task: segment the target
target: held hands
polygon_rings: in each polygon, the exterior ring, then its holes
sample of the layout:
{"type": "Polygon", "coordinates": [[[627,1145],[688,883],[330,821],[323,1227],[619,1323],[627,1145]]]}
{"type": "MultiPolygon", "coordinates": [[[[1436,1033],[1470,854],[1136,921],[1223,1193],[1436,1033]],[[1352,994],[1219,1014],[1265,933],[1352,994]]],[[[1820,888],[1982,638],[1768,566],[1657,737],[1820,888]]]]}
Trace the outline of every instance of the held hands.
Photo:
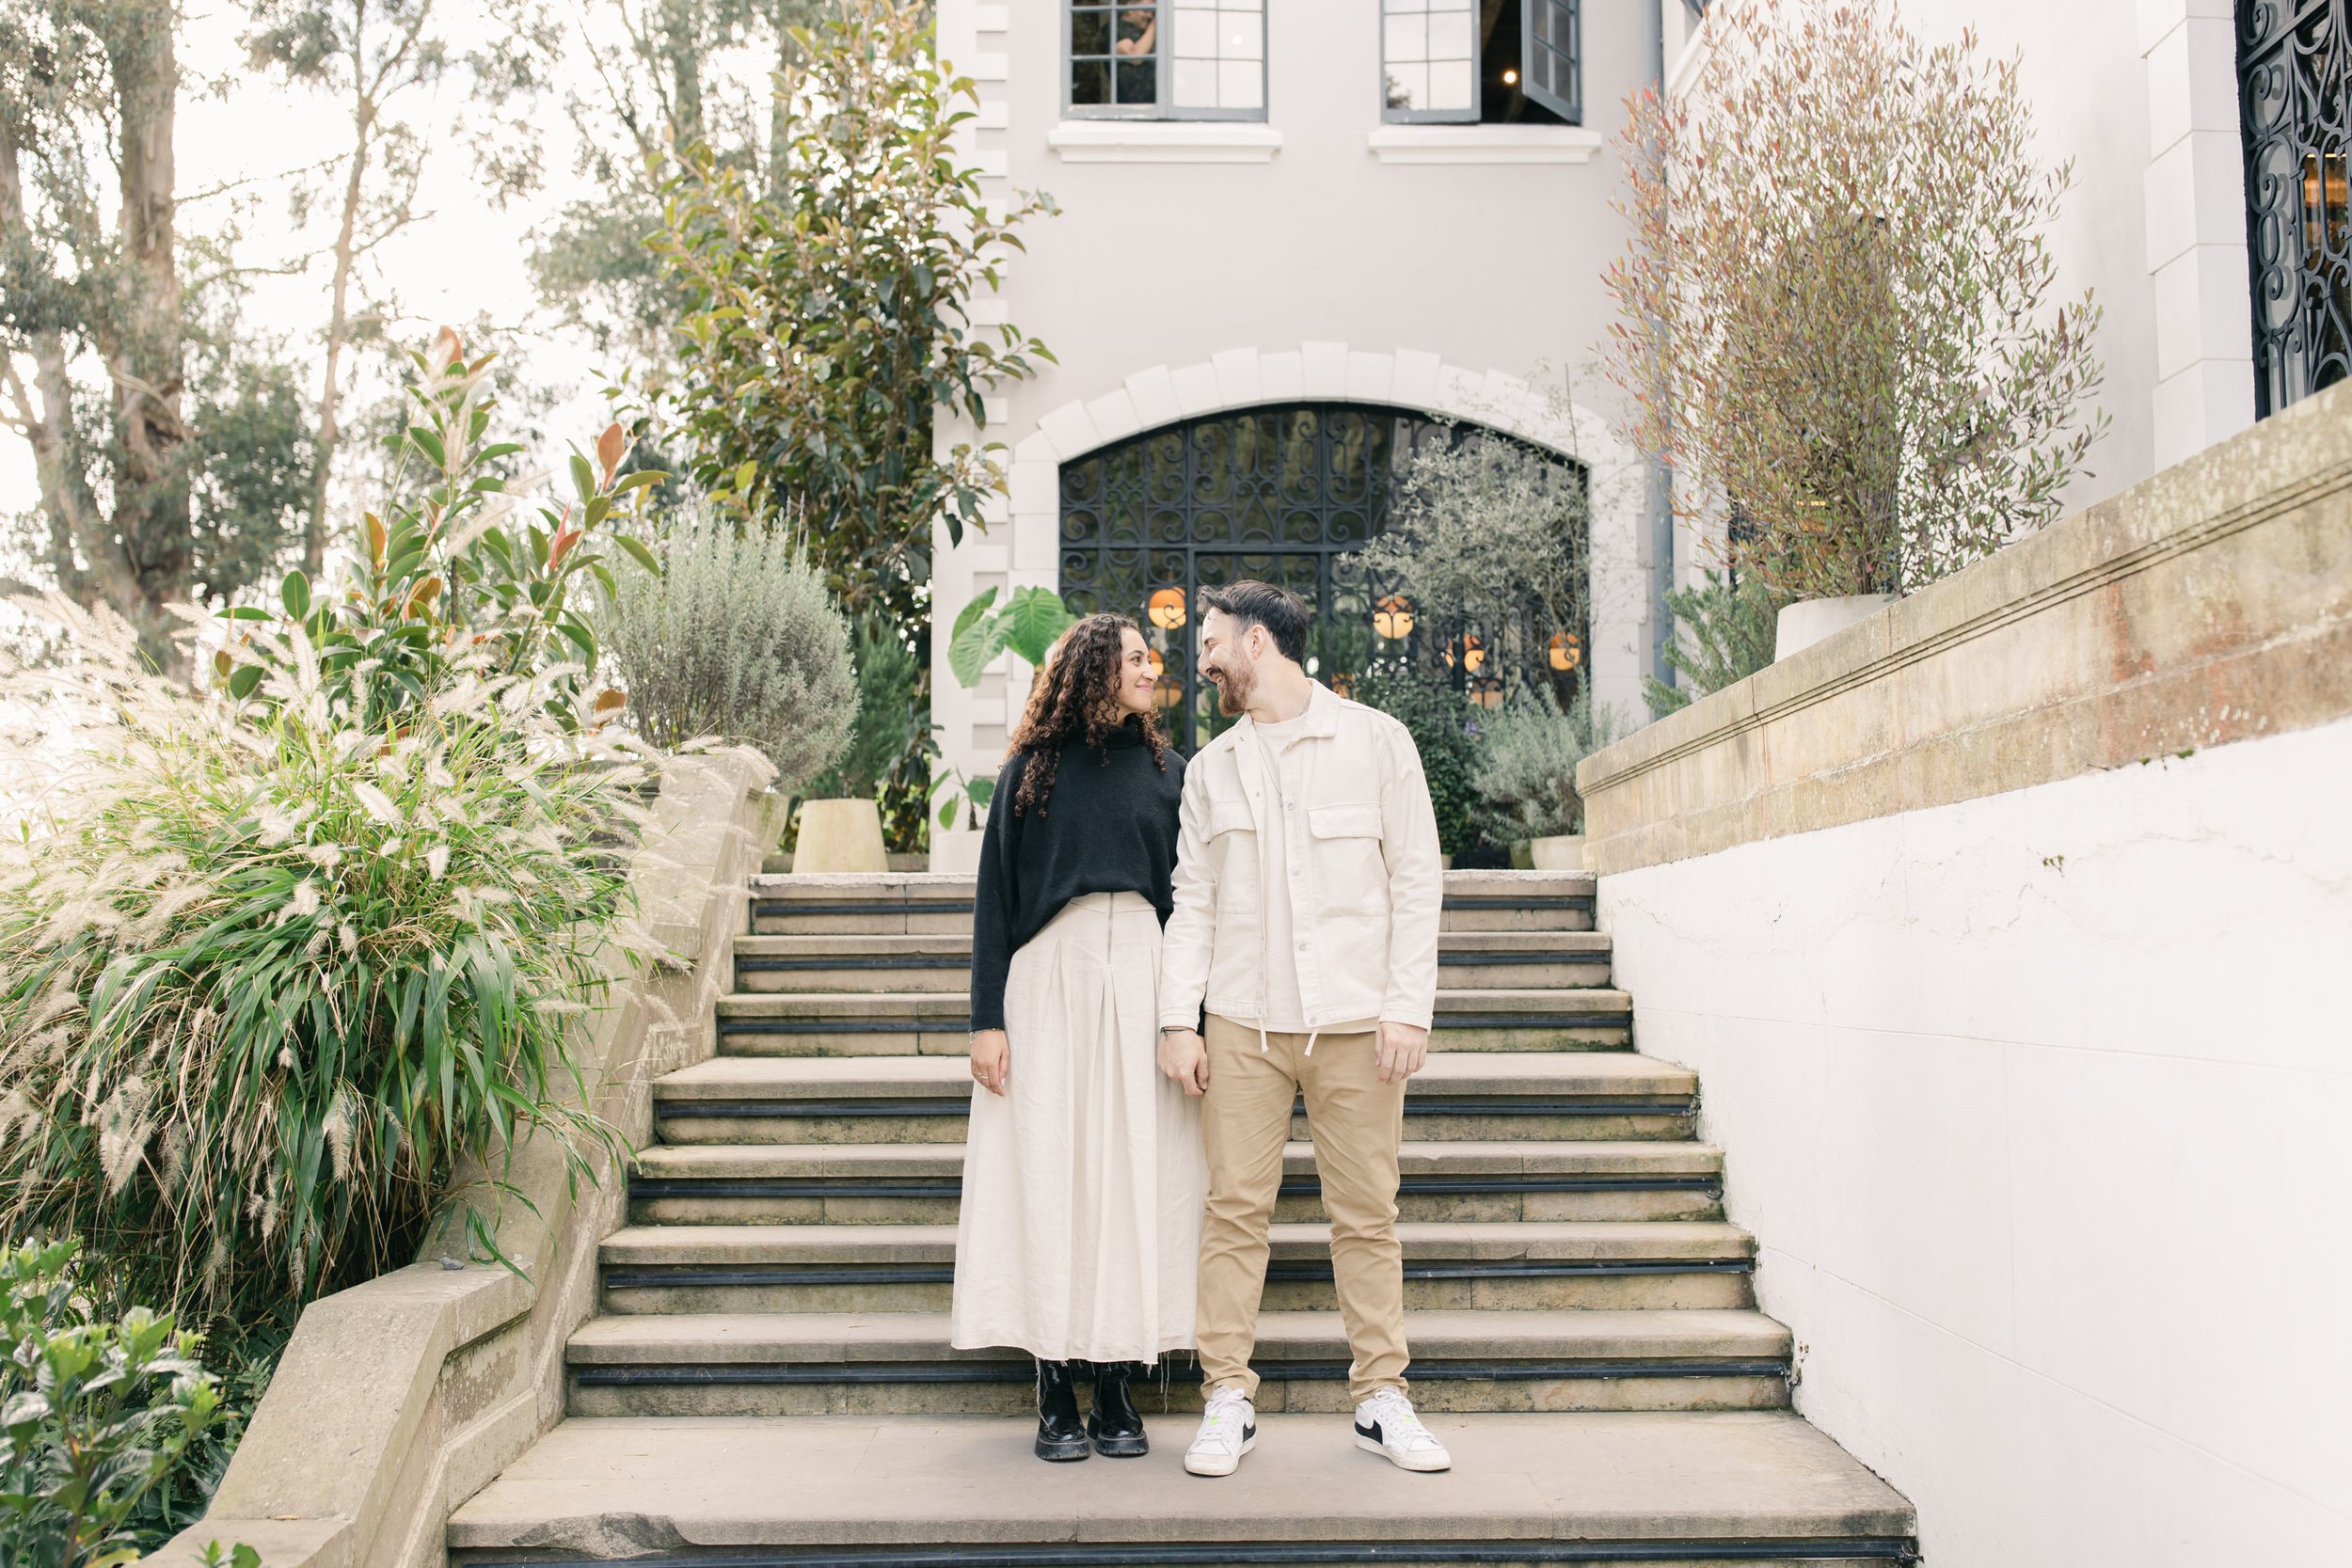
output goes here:
{"type": "Polygon", "coordinates": [[[1188,1028],[1164,1028],[1159,1031],[1157,1055],[1160,1070],[1172,1081],[1181,1085],[1188,1095],[1198,1097],[1204,1094],[1209,1081],[1209,1065],[1204,1042],[1199,1031],[1188,1028]]]}
{"type": "Polygon", "coordinates": [[[1429,1030],[1409,1024],[1382,1021],[1378,1026],[1376,1054],[1377,1079],[1384,1084],[1402,1083],[1424,1068],[1428,1050],[1429,1030]]]}
{"type": "Polygon", "coordinates": [[[1005,1095],[1009,1070],[1009,1037],[1004,1029],[973,1031],[970,1041],[971,1073],[977,1083],[1001,1098],[1005,1095]]]}

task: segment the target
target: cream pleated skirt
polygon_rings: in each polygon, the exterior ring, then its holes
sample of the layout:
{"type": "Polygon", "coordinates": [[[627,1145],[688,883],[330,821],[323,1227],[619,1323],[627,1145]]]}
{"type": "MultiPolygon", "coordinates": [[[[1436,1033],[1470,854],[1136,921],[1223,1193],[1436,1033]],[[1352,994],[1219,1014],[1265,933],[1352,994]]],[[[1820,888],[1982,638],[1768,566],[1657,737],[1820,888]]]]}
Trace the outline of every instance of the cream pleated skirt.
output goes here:
{"type": "Polygon", "coordinates": [[[975,1085],[964,1166],[951,1315],[951,1340],[956,1348],[1019,1347],[1047,1360],[1144,1360],[1194,1344],[1196,1270],[1206,1175],[1198,1102],[1156,1070],[1156,999],[1161,927],[1152,906],[1139,895],[1120,892],[1075,898],[1010,959],[1004,1003],[1010,1061],[1007,1096],[975,1085]]]}

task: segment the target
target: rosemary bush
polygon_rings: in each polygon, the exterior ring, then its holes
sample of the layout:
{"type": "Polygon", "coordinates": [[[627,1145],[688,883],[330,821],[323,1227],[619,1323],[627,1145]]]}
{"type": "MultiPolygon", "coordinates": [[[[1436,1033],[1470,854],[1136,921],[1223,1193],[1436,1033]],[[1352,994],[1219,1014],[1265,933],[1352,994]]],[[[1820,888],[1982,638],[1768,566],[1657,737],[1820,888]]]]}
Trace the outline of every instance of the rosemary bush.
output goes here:
{"type": "Polygon", "coordinates": [[[1481,721],[1470,778],[1478,801],[1470,810],[1470,818],[1490,842],[1498,845],[1581,832],[1582,802],[1575,788],[1574,770],[1582,758],[1616,738],[1617,722],[1613,708],[1593,705],[1588,685],[1581,685],[1565,710],[1547,688],[1538,685],[1481,721]]]}
{"type": "Polygon", "coordinates": [[[599,617],[605,645],[625,689],[639,731],[649,743],[669,750],[706,736],[755,745],[780,769],[774,789],[791,795],[835,762],[859,724],[861,693],[851,665],[849,622],[831,602],[821,573],[810,565],[786,527],[755,523],[739,528],[699,506],[674,515],[648,543],[659,569],[622,563],[599,617]]]}
{"type": "Polygon", "coordinates": [[[1671,687],[1654,677],[1645,677],[1645,698],[1653,715],[1661,717],[1773,663],[1779,610],[1792,601],[1752,573],[1737,578],[1712,567],[1705,567],[1701,583],[1667,592],[1665,601],[1675,622],[1675,635],[1662,651],[1665,662],[1684,677],[1683,683],[1671,687]]]}

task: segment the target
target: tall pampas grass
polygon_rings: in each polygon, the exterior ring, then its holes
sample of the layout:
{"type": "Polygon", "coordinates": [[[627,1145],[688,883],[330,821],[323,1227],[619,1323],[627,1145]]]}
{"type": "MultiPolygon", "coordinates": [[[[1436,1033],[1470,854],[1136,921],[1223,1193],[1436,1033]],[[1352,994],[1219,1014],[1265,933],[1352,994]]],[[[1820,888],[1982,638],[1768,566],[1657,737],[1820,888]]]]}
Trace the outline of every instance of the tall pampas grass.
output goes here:
{"type": "Polygon", "coordinates": [[[0,847],[0,1222],[10,1234],[75,1234],[107,1269],[198,1323],[289,1321],[303,1301],[414,1259],[469,1155],[498,1165],[526,1137],[551,1137],[579,1174],[612,1134],[592,1113],[576,1037],[620,963],[652,948],[635,919],[627,856],[643,832],[644,760],[627,737],[557,721],[549,695],[580,680],[578,668],[500,669],[492,655],[453,657],[391,727],[366,722],[354,683],[327,679],[298,619],[261,632],[263,678],[196,692],[149,672],[125,624],[55,597],[25,608],[66,632],[62,663],[0,673],[0,768],[9,817],[0,847]]]}

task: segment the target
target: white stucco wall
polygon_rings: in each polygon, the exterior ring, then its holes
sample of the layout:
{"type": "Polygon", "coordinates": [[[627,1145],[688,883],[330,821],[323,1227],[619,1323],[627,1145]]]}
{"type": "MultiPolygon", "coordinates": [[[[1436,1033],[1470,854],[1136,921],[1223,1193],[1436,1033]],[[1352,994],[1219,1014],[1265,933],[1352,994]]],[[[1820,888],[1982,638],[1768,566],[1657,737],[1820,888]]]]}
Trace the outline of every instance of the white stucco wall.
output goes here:
{"type": "MultiPolygon", "coordinates": [[[[1596,586],[1594,669],[1598,695],[1634,712],[1648,634],[1641,486],[1615,482],[1627,460],[1610,431],[1613,397],[1597,370],[1597,351],[1614,309],[1599,280],[1623,234],[1610,203],[1620,176],[1604,140],[1621,124],[1624,95],[1649,78],[1642,15],[1632,5],[1584,8],[1586,129],[1419,128],[1402,140],[1380,120],[1378,7],[1368,0],[1278,0],[1268,8],[1268,112],[1263,125],[1061,123],[1060,5],[939,0],[940,51],[979,87],[980,112],[965,141],[993,199],[1027,188],[1052,193],[1062,215],[1032,222],[986,315],[1042,338],[1059,361],[993,400],[985,438],[1009,446],[1012,494],[981,535],[951,550],[941,530],[933,574],[939,634],[974,594],[991,585],[1057,585],[1057,466],[1098,446],[1193,413],[1306,397],[1390,403],[1502,424],[1575,453],[1597,469],[1595,550],[1607,579],[1596,586]],[[1564,388],[1579,413],[1566,422],[1546,418],[1542,389],[1564,388]]],[[[935,657],[934,714],[947,758],[968,771],[993,771],[1027,678],[1009,664],[965,693],[935,657]]],[[[934,864],[960,865],[974,847],[935,833],[934,864]]]]}
{"type": "Polygon", "coordinates": [[[1799,1408],[1915,1501],[1935,1568],[2185,1568],[2341,1561],[2352,1525],[2352,1340],[2343,1329],[2352,1269],[2339,1217],[2343,1132],[2352,1121],[2352,1022],[2342,986],[2352,958],[2352,721],[1604,877],[1600,924],[1614,934],[1617,976],[1635,998],[1637,1048],[1701,1072],[1704,1134],[1729,1149],[1729,1212],[1759,1236],[1759,1298],[1800,1341],[1799,1408]]]}

